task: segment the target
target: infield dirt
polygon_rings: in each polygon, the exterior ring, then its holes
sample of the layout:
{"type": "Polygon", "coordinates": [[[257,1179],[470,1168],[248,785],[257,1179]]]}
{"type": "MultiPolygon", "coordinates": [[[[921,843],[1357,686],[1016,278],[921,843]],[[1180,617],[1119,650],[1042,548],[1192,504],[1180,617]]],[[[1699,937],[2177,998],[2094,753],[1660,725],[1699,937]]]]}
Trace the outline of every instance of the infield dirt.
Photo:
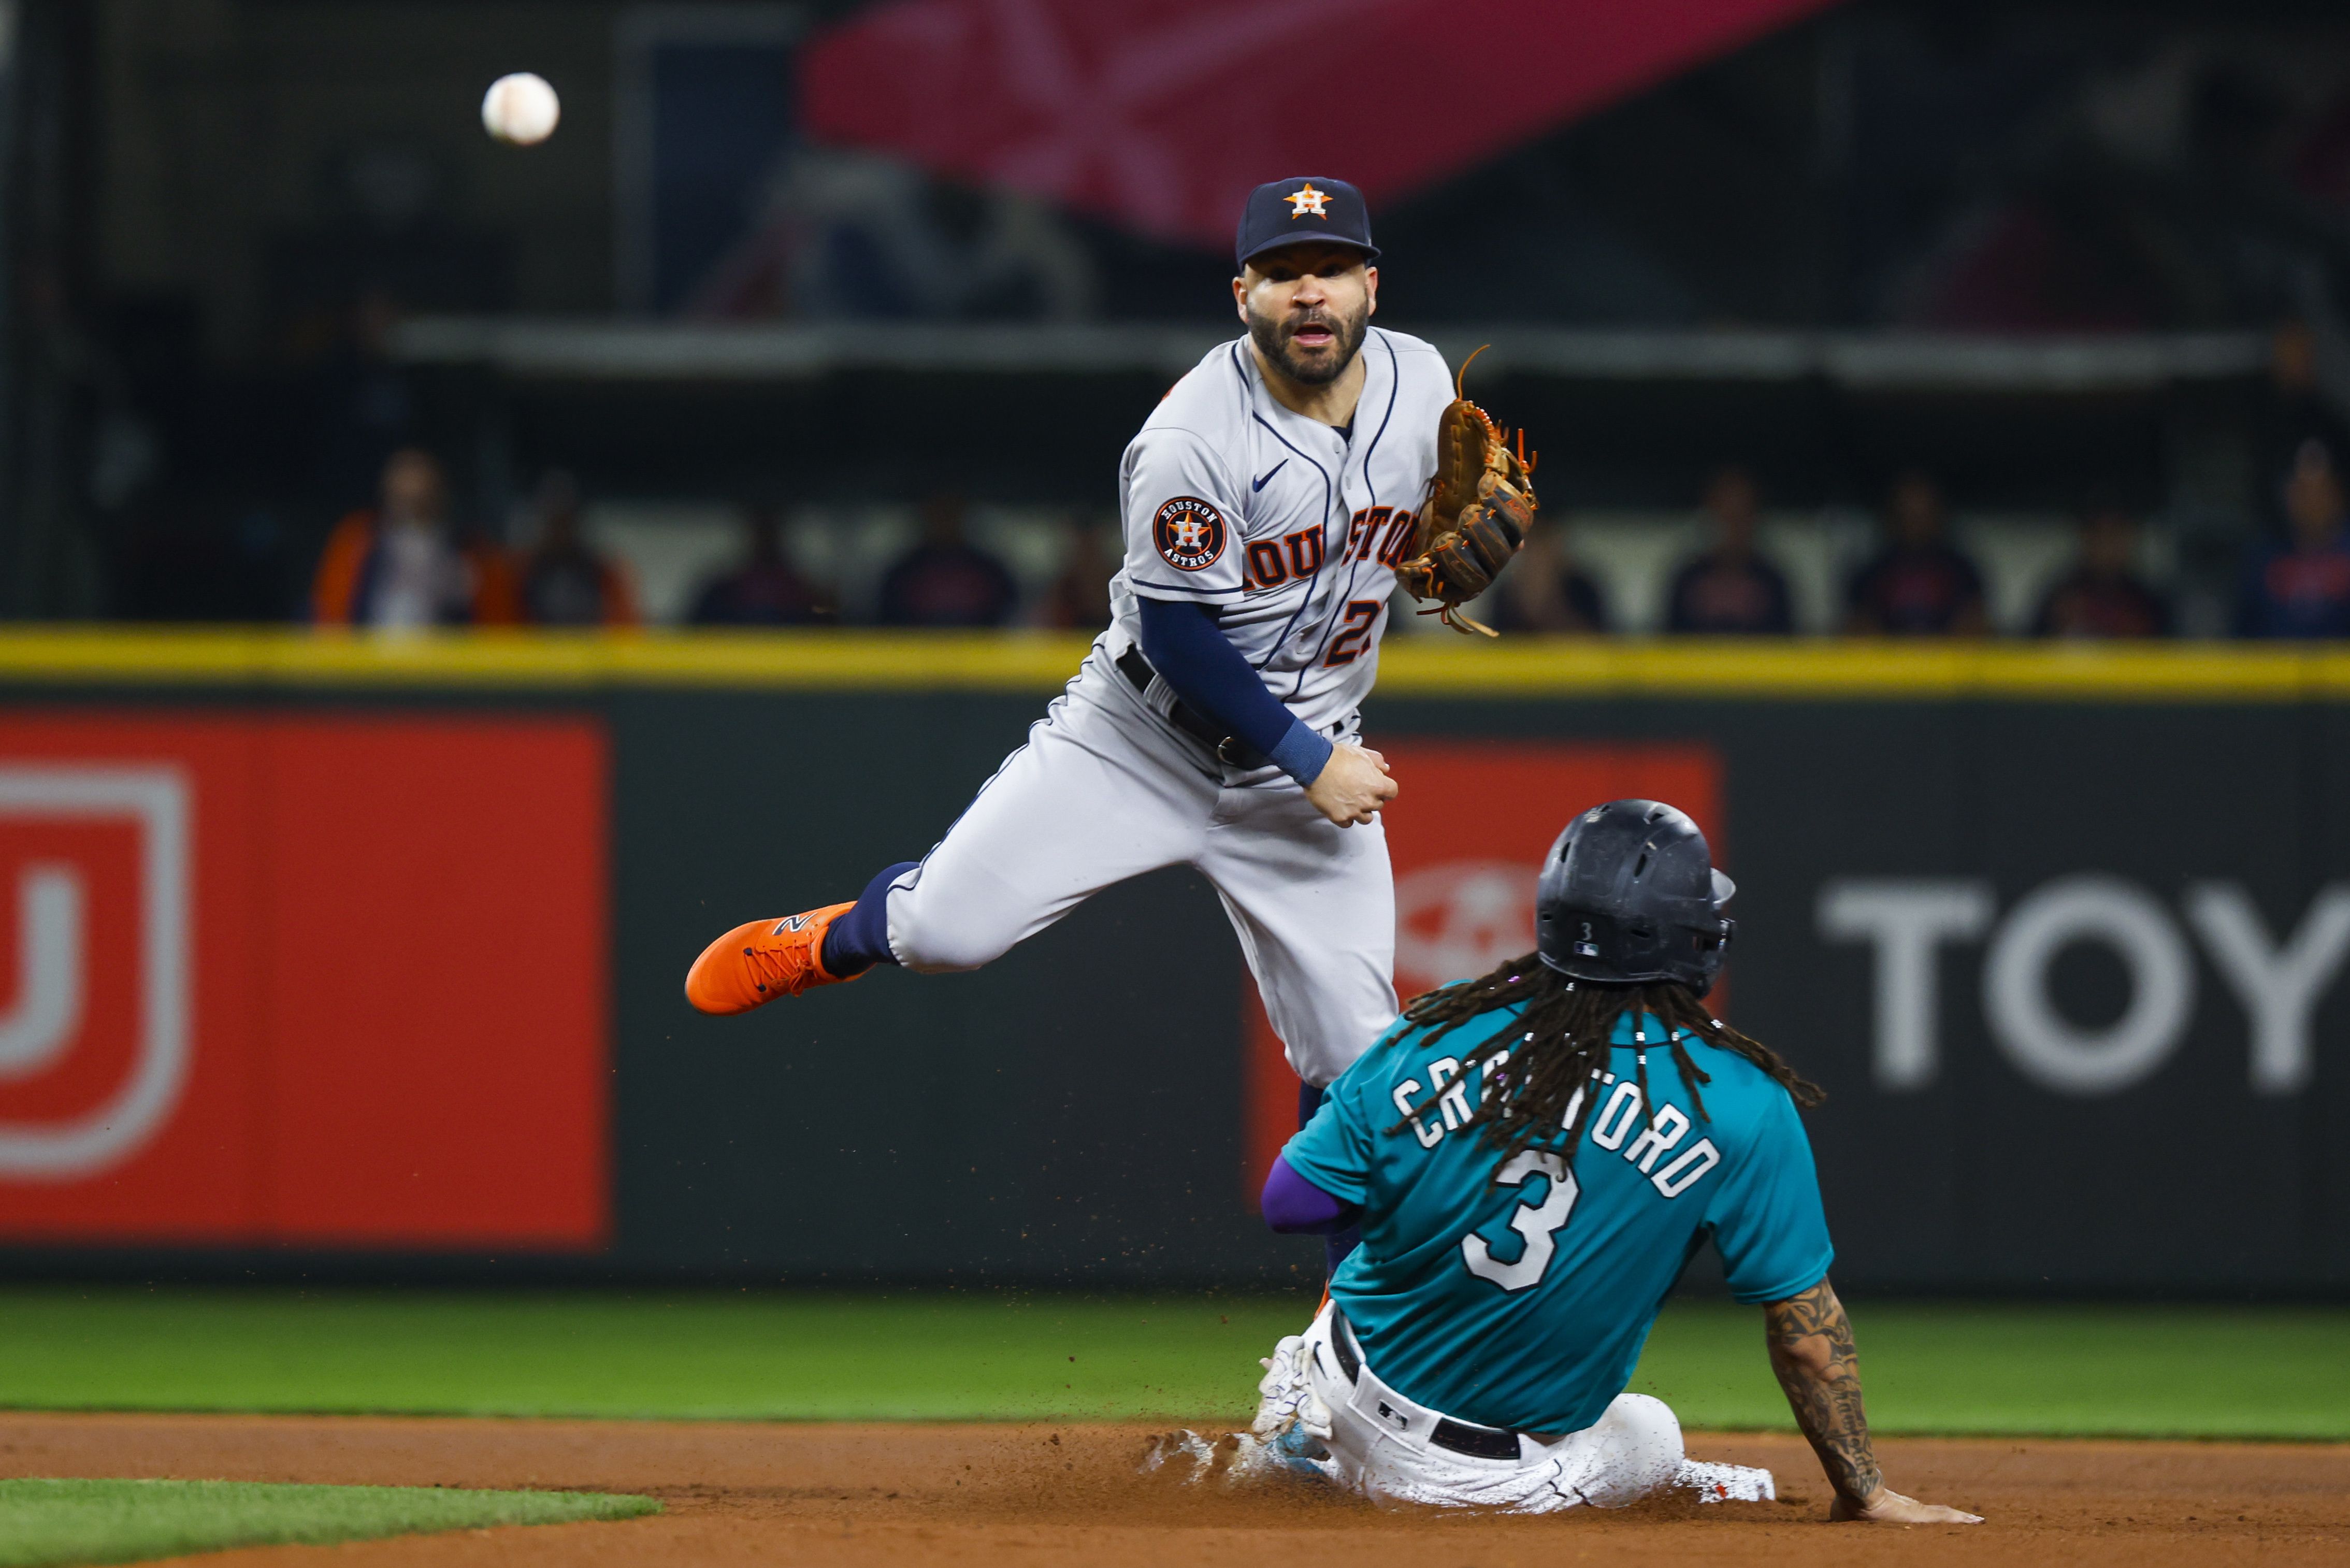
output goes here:
{"type": "Polygon", "coordinates": [[[1520,1520],[1387,1512],[1331,1496],[1222,1496],[1142,1479],[1133,1469],[1151,1428],[1084,1425],[753,1425],[418,1418],[18,1414],[0,1414],[0,1472],[12,1476],[122,1476],[631,1491],[659,1496],[667,1512],[638,1521],[481,1531],[324,1547],[273,1547],[212,1555],[219,1568],[485,1568],[502,1565],[807,1563],[826,1568],[1231,1564],[1235,1568],[1357,1568],[1376,1552],[1399,1552],[1429,1568],[1728,1563],[1821,1568],[1846,1563],[2291,1564],[2350,1562],[2350,1447],[2042,1440],[1885,1439],[1879,1449],[1889,1480],[1901,1490],[1986,1513],[1982,1527],[1895,1530],[1825,1524],[1827,1492],[1808,1450],[1794,1437],[1693,1435],[1692,1456],[1773,1467],[1783,1499],[1776,1504],[1661,1504],[1520,1520]]]}

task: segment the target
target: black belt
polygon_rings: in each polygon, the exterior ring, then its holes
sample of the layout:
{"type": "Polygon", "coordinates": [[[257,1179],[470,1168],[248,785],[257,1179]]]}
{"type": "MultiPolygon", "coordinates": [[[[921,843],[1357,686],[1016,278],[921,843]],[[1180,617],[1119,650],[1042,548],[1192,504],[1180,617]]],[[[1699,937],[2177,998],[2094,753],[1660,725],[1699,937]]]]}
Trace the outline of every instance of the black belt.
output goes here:
{"type": "MultiPolygon", "coordinates": [[[[1239,736],[1225,733],[1222,726],[1179,699],[1166,717],[1178,728],[1201,742],[1228,765],[1244,771],[1263,767],[1270,759],[1239,736]]],[[[1157,673],[1139,647],[1132,647],[1117,659],[1117,666],[1139,693],[1145,693],[1157,673]]]]}
{"type": "MultiPolygon", "coordinates": [[[[1492,1459],[1513,1460],[1520,1458],[1519,1434],[1516,1430],[1476,1426],[1440,1417],[1429,1438],[1432,1444],[1463,1455],[1492,1459]]],[[[1362,1363],[1352,1344],[1354,1332],[1342,1313],[1334,1306],[1331,1342],[1342,1373],[1350,1383],[1358,1381],[1362,1363]]]]}

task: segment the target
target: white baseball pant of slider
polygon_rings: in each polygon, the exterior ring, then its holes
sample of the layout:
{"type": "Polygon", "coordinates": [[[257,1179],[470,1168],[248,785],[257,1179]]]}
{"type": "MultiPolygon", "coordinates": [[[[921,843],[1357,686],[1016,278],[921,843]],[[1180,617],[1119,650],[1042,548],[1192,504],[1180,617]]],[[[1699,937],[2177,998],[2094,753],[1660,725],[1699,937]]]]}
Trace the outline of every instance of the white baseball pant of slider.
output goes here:
{"type": "Polygon", "coordinates": [[[1548,1440],[1521,1433],[1517,1459],[1482,1458],[1453,1451],[1430,1441],[1441,1416],[1389,1388],[1367,1364],[1349,1383],[1335,1351],[1336,1307],[1327,1303],[1300,1345],[1309,1397],[1305,1403],[1305,1424],[1327,1449],[1336,1482],[1378,1503],[1466,1507],[1515,1513],[1548,1513],[1582,1506],[1619,1508],[1677,1487],[1715,1496],[1768,1500],[1774,1493],[1768,1471],[1687,1461],[1678,1418],[1661,1400],[1640,1394],[1619,1394],[1593,1426],[1548,1440]]]}
{"type": "MultiPolygon", "coordinates": [[[[1395,1020],[1393,883],[1381,826],[1335,826],[1277,767],[1232,770],[1161,716],[1173,695],[1154,680],[1149,705],[1112,661],[1110,632],[1096,642],[1080,672],[920,866],[893,883],[888,904],[890,949],[904,968],[927,972],[974,970],[1059,919],[1087,898],[1113,884],[1162,867],[1191,864],[1217,889],[1291,1064],[1309,1085],[1326,1086],[1395,1020]]],[[[1353,739],[1351,717],[1333,737],[1353,739]]]]}

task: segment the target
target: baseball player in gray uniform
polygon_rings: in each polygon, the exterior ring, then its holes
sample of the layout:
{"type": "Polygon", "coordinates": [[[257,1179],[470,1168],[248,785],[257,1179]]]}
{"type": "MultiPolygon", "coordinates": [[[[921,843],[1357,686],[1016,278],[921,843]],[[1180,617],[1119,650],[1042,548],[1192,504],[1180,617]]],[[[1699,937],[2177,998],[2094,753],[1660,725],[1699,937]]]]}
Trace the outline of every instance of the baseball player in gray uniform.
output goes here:
{"type": "Polygon", "coordinates": [[[855,901],[747,923],[713,940],[688,974],[687,997],[704,1012],[734,1013],[890,962],[921,972],[983,966],[1107,886],[1163,866],[1193,865],[1217,889],[1308,1103],[1372,1044],[1394,1017],[1392,877],[1378,814],[1399,789],[1380,755],[1358,743],[1358,708],[1372,687],[1398,566],[1419,547],[1418,511],[1430,493],[1440,420],[1454,394],[1442,357],[1423,340],[1371,327],[1378,278],[1363,198],[1346,182],[1319,177],[1274,181],[1252,193],[1240,225],[1233,296],[1247,334],[1211,351],[1169,392],[1126,451],[1119,481],[1127,554],[1111,587],[1115,618],[1063,693],[923,861],[883,868],[855,901]]]}

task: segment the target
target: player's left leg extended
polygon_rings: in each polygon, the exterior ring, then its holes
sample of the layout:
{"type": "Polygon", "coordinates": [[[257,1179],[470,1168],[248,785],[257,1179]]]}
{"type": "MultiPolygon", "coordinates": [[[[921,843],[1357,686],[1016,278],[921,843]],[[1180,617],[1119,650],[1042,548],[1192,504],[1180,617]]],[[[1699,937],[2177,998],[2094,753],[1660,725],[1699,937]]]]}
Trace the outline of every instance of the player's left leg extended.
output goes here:
{"type": "Polygon", "coordinates": [[[923,861],[888,867],[856,901],[740,926],[710,944],[687,975],[687,999],[703,1012],[736,1013],[814,986],[852,979],[880,961],[927,973],[977,968],[1056,920],[1100,888],[1146,871],[1194,859],[1217,797],[1218,776],[1201,748],[1147,711],[1097,644],[1083,670],[923,861]]]}

